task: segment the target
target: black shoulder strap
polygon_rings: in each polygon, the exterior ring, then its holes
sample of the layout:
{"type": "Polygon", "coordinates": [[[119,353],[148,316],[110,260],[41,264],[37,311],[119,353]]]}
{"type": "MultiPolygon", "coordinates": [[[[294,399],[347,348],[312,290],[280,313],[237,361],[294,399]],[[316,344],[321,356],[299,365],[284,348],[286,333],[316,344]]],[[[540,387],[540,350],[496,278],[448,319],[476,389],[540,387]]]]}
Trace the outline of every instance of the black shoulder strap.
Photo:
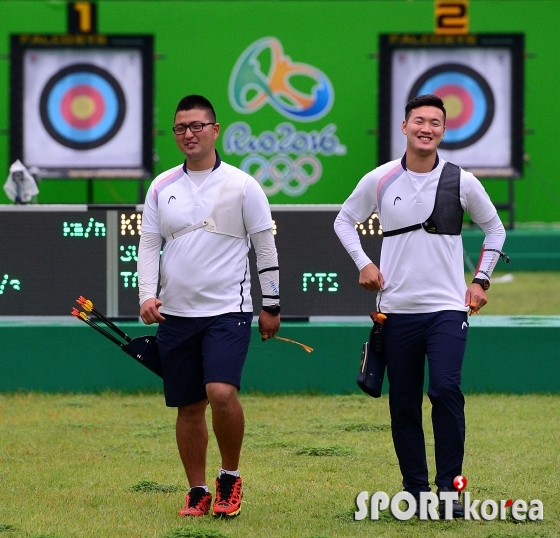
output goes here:
{"type": "Polygon", "coordinates": [[[421,225],[428,233],[450,235],[460,235],[462,230],[463,216],[464,212],[460,202],[460,167],[452,163],[446,162],[443,168],[439,181],[436,194],[434,207],[431,216],[421,225]]]}
{"type": "Polygon", "coordinates": [[[388,237],[396,235],[398,235],[412,231],[422,228],[422,224],[415,224],[413,225],[394,230],[390,231],[383,231],[382,235],[384,236],[382,237],[388,237]]]}

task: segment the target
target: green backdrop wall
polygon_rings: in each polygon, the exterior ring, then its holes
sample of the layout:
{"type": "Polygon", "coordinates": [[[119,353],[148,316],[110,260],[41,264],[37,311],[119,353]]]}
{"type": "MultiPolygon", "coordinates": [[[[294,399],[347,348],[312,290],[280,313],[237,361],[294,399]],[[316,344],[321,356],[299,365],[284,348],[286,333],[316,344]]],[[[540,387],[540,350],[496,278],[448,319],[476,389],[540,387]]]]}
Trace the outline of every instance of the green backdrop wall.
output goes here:
{"type": "MultiPolygon", "coordinates": [[[[93,330],[78,321],[61,323],[46,321],[39,322],[0,322],[0,337],[3,344],[0,360],[0,391],[6,391],[87,392],[107,390],[126,390],[161,389],[161,379],[143,367],[93,330]]],[[[330,394],[359,392],[356,382],[362,345],[369,337],[371,322],[283,322],[281,334],[313,347],[314,351],[308,354],[298,346],[274,340],[262,342],[255,322],[243,377],[243,389],[267,393],[314,391],[330,394]]],[[[557,357],[560,341],[560,316],[477,316],[469,319],[470,328],[462,378],[462,390],[467,393],[499,392],[514,393],[560,393],[560,362],[557,357]]],[[[155,333],[155,328],[136,323],[119,323],[120,327],[132,337],[155,333]]],[[[389,384],[386,380],[382,391],[387,392],[389,384]]]]}
{"type": "MultiPolygon", "coordinates": [[[[323,140],[324,146],[314,154],[322,169],[320,179],[295,198],[282,191],[268,197],[272,203],[342,203],[362,175],[377,165],[377,138],[368,131],[377,128],[378,65],[375,56],[379,33],[432,33],[434,28],[434,0],[370,0],[348,1],[325,0],[269,1],[141,1],[97,0],[98,32],[110,34],[153,34],[155,38],[155,127],[163,133],[155,138],[156,174],[179,163],[182,156],[175,147],[170,127],[176,102],[187,93],[200,93],[209,97],[214,104],[223,127],[218,147],[225,160],[238,165],[248,154],[228,153],[226,128],[236,122],[247,124],[255,136],[287,122],[307,141],[323,140]],[[265,38],[278,44],[287,61],[304,64],[325,74],[331,82],[334,99],[329,113],[316,121],[298,122],[287,120],[272,107],[265,105],[250,116],[236,111],[228,94],[228,84],[235,64],[250,45],[265,38]]],[[[551,118],[560,96],[560,75],[557,64],[557,52],[560,47],[560,2],[556,0],[470,0],[470,32],[475,33],[524,33],[526,52],[532,56],[525,61],[525,106],[526,128],[534,131],[525,138],[526,163],[524,176],[515,182],[516,222],[538,221],[551,222],[560,220],[560,190],[557,179],[555,122],[551,118]]],[[[67,32],[66,1],[4,0],[1,7],[0,28],[0,55],[9,56],[9,35],[27,33],[50,34],[67,32]]],[[[44,180],[40,186],[39,203],[83,203],[87,201],[87,186],[84,180],[44,180]]],[[[112,180],[95,182],[93,201],[97,203],[133,203],[138,201],[139,191],[137,181],[112,180]]],[[[7,176],[9,165],[9,101],[5,98],[0,107],[0,183],[7,176]]],[[[483,181],[495,204],[507,199],[507,182],[487,179],[483,181]]],[[[0,60],[0,95],[9,95],[9,60],[0,60]]],[[[10,203],[4,193],[0,191],[0,203],[10,203]]]]}

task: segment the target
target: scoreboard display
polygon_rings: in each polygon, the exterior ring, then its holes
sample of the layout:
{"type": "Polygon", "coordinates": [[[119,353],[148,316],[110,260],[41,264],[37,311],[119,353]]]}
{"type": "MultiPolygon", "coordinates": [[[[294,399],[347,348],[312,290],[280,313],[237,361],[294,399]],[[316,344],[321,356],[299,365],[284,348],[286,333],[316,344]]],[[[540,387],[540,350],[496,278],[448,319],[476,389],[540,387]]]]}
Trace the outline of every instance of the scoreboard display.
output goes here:
{"type": "MultiPolygon", "coordinates": [[[[139,315],[137,261],[142,219],[142,206],[64,205],[31,205],[27,206],[0,206],[0,317],[29,316],[68,316],[76,298],[81,295],[93,301],[96,307],[110,317],[135,318],[139,315]]],[[[340,205],[295,206],[271,206],[279,259],[282,314],[284,318],[307,318],[311,316],[367,316],[375,304],[375,295],[358,286],[358,270],[334,233],[333,225],[340,205]]],[[[382,238],[378,220],[373,214],[368,221],[357,225],[364,251],[378,265],[382,238]]],[[[253,305],[256,314],[260,311],[261,296],[253,249],[250,254],[253,305]]]]}

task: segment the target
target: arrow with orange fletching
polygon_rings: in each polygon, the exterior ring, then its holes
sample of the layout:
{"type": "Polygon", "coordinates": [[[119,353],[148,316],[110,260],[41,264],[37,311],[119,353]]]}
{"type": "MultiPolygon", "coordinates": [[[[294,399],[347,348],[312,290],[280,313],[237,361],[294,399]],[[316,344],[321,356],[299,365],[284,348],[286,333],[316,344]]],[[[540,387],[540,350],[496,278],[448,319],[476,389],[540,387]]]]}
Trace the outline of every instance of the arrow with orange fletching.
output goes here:
{"type": "Polygon", "coordinates": [[[85,312],[81,312],[75,308],[73,308],[71,313],[77,318],[83,321],[88,325],[96,330],[121,347],[125,345],[107,331],[99,326],[89,318],[85,312]]]}
{"type": "Polygon", "coordinates": [[[79,305],[80,304],[85,311],[91,312],[100,319],[107,325],[128,342],[132,339],[125,333],[109,319],[96,308],[94,306],[91,300],[88,300],[81,295],[76,301],[79,305]]]}

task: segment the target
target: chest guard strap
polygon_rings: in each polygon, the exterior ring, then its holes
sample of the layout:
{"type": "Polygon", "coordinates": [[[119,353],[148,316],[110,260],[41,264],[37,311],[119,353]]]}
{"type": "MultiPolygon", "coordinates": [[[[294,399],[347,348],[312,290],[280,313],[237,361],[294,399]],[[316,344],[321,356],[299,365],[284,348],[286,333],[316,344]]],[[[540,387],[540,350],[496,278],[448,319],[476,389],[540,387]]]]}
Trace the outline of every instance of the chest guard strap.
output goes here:
{"type": "Polygon", "coordinates": [[[196,230],[202,228],[209,232],[240,238],[245,238],[247,235],[243,219],[243,197],[245,184],[248,176],[242,176],[231,174],[225,179],[218,195],[217,201],[210,215],[204,220],[175,232],[169,236],[165,238],[166,242],[196,230]]]}
{"type": "Polygon", "coordinates": [[[423,228],[427,232],[432,234],[455,235],[461,235],[464,212],[460,202],[460,168],[452,163],[446,162],[442,170],[438,183],[433,211],[426,221],[420,223],[390,231],[383,231],[383,237],[388,237],[402,234],[423,228]]]}

